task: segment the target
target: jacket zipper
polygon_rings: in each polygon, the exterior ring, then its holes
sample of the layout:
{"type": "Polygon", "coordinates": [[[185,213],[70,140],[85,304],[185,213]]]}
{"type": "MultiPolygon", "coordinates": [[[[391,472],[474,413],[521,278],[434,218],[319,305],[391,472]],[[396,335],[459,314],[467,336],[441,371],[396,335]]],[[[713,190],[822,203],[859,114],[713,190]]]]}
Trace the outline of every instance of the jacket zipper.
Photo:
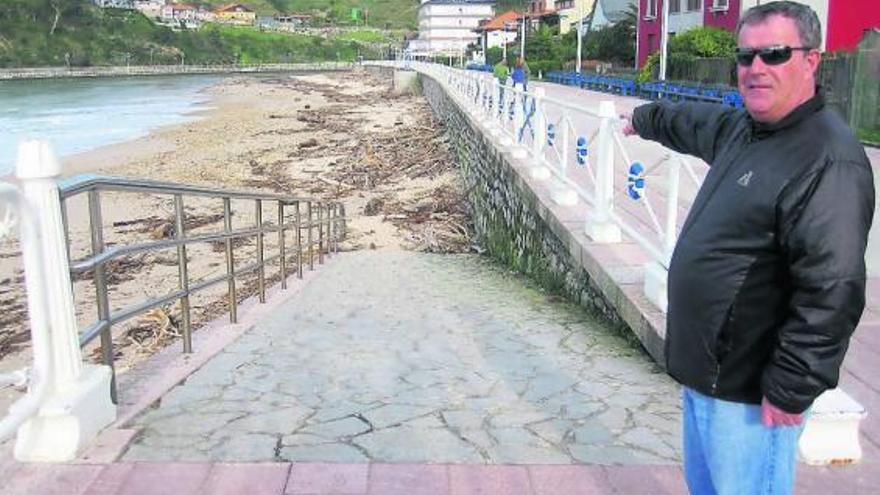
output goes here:
{"type": "Polygon", "coordinates": [[[711,386],[711,391],[713,395],[716,393],[719,378],[720,374],[720,363],[716,363],[715,375],[711,386]]]}

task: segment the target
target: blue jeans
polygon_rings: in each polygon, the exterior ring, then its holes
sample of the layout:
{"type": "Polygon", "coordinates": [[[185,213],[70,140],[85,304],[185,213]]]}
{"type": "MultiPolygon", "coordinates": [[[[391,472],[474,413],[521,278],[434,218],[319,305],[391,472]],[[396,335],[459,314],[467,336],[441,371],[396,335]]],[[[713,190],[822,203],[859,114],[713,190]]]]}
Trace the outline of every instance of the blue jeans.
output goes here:
{"type": "Polygon", "coordinates": [[[761,409],[759,405],[731,402],[706,396],[688,388],[683,388],[683,436],[685,480],[692,495],[787,495],[793,493],[797,443],[804,424],[799,426],[767,428],[761,423],[761,409]]]}

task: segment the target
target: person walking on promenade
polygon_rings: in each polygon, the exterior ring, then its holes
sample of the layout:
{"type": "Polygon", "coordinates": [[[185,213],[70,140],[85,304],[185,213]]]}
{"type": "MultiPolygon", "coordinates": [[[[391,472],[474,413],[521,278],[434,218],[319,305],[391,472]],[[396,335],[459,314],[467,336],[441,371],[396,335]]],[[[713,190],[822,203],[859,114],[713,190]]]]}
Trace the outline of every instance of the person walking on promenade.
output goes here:
{"type": "Polygon", "coordinates": [[[498,109],[499,113],[503,113],[505,106],[504,104],[505,100],[505,89],[509,75],[509,69],[505,60],[503,59],[493,67],[493,76],[497,79],[500,86],[499,91],[499,102],[498,109]]]}
{"type": "Polygon", "coordinates": [[[520,57],[517,60],[513,71],[511,76],[513,83],[515,89],[517,85],[521,85],[521,88],[523,91],[527,91],[527,81],[528,77],[527,68],[525,65],[524,59],[520,57]]]}
{"type": "Polygon", "coordinates": [[[683,444],[685,481],[693,494],[787,494],[793,491],[797,442],[809,407],[822,392],[837,385],[841,363],[865,305],[865,249],[874,209],[873,173],[863,147],[841,119],[826,105],[814,78],[820,62],[821,26],[813,9],[793,1],[775,1],[750,8],[738,23],[736,55],[738,82],[746,112],[711,103],[654,103],[638,107],[623,131],[701,158],[712,166],[685,220],[669,269],[666,356],[667,372],[683,386],[683,444]]]}
{"type": "Polygon", "coordinates": [[[509,75],[509,69],[505,60],[500,60],[493,68],[493,74],[494,76],[502,86],[506,85],[509,75]]]}

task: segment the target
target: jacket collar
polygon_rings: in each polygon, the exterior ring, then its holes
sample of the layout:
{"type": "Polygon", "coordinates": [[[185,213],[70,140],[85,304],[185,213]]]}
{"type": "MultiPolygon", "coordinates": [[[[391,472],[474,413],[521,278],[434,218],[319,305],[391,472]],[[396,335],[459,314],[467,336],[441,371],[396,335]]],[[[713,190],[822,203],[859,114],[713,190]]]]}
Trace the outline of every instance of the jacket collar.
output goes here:
{"type": "Polygon", "coordinates": [[[779,121],[771,124],[756,121],[749,115],[749,120],[751,124],[753,138],[758,139],[763,139],[770,136],[779,131],[795,125],[823,109],[825,105],[825,101],[820,87],[817,86],[815,95],[811,98],[797,107],[785,117],[779,121]]]}

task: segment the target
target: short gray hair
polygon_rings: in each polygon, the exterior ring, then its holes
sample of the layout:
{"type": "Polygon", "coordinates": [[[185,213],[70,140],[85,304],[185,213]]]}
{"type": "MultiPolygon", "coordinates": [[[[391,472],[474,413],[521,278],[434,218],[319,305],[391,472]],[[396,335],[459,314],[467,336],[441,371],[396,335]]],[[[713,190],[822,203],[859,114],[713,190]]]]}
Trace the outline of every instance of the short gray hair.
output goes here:
{"type": "Polygon", "coordinates": [[[797,27],[802,46],[809,48],[819,48],[822,43],[822,28],[817,15],[813,9],[807,5],[796,2],[787,1],[775,1],[750,8],[738,22],[736,33],[738,39],[742,26],[757,24],[763,22],[768,18],[775,15],[783,16],[794,21],[797,27]]]}

